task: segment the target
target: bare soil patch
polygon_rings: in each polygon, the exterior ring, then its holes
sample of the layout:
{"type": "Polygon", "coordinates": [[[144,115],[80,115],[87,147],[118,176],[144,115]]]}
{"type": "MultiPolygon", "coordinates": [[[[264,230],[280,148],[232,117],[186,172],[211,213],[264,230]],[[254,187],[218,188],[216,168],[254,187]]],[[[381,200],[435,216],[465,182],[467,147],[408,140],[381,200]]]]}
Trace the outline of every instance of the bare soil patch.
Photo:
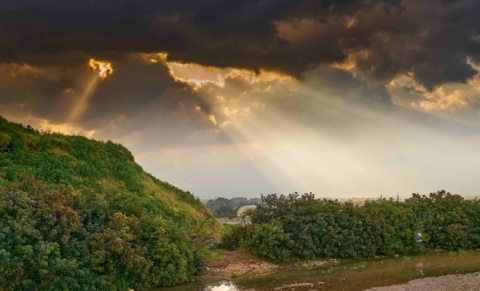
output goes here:
{"type": "Polygon", "coordinates": [[[200,275],[200,279],[227,279],[239,277],[247,275],[249,276],[264,275],[268,274],[281,269],[291,269],[308,268],[332,265],[339,263],[339,260],[332,259],[330,260],[318,260],[310,262],[293,263],[289,263],[281,265],[278,265],[256,258],[249,254],[244,250],[236,250],[234,251],[225,251],[208,263],[203,273],[200,275]]]}
{"type": "Polygon", "coordinates": [[[259,260],[253,257],[243,250],[237,250],[233,251],[226,251],[220,255],[220,259],[216,259],[209,262],[206,267],[205,270],[201,276],[201,279],[223,279],[248,275],[262,275],[270,273],[278,269],[280,267],[274,264],[259,260]]]}

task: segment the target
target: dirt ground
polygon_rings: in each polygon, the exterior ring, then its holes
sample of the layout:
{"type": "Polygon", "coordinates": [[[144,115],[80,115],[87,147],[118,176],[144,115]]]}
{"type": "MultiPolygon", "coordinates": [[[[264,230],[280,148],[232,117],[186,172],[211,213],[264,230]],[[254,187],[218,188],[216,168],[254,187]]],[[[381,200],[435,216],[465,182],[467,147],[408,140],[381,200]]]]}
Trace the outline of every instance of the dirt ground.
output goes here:
{"type": "Polygon", "coordinates": [[[238,250],[234,251],[226,251],[220,254],[219,256],[208,263],[203,274],[199,277],[203,279],[225,279],[237,276],[250,275],[262,275],[270,273],[278,269],[277,265],[262,261],[256,259],[243,250],[238,250]]]}
{"type": "Polygon", "coordinates": [[[340,262],[334,259],[330,260],[319,260],[306,263],[290,263],[282,265],[278,265],[263,261],[256,258],[247,253],[245,250],[237,250],[233,251],[225,251],[214,256],[215,258],[208,263],[204,272],[200,275],[200,279],[229,279],[233,277],[240,277],[245,275],[252,276],[268,274],[280,269],[292,269],[316,267],[336,264],[340,262]]]}

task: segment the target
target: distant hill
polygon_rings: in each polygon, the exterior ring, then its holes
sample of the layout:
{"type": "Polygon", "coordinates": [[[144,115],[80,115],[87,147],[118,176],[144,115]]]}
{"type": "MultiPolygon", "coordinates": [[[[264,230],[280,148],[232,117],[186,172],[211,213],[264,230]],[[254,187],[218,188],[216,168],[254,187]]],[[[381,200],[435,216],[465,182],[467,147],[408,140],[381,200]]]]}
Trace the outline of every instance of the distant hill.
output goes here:
{"type": "MultiPolygon", "coordinates": [[[[116,221],[126,221],[124,217],[132,217],[135,227],[129,226],[126,232],[132,232],[129,242],[134,250],[146,250],[140,252],[144,259],[145,274],[128,277],[126,273],[118,275],[117,266],[107,273],[105,266],[99,267],[95,265],[95,260],[89,259],[84,272],[90,272],[97,279],[101,273],[111,279],[97,283],[107,290],[124,290],[128,287],[138,289],[177,284],[186,281],[201,268],[202,260],[198,242],[210,237],[218,237],[221,232],[221,225],[214,219],[208,219],[212,213],[194,196],[166,182],[161,181],[146,172],[136,163],[132,154],[122,145],[109,141],[104,142],[89,139],[82,136],[73,136],[50,132],[42,132],[25,125],[10,122],[0,116],[0,171],[3,175],[0,194],[0,227],[12,227],[8,221],[18,220],[19,215],[26,215],[15,207],[5,212],[1,206],[12,207],[7,193],[18,191],[25,192],[36,200],[38,195],[55,195],[65,192],[67,196],[77,197],[75,193],[79,193],[81,199],[75,204],[68,204],[70,200],[65,200],[69,209],[75,213],[83,224],[78,240],[83,241],[92,256],[97,245],[91,245],[92,238],[111,235],[109,228],[114,227],[116,221]],[[104,218],[95,221],[99,226],[95,229],[91,228],[89,218],[100,209],[104,218]],[[35,178],[25,178],[25,174],[35,178]],[[100,285],[108,282],[113,285],[100,285]]],[[[7,234],[0,230],[0,257],[11,248],[9,256],[14,256],[19,244],[1,240],[7,234]]],[[[31,217],[43,211],[54,211],[57,202],[52,200],[46,204],[35,200],[31,217]]],[[[0,290],[9,290],[7,275],[13,275],[17,267],[12,267],[11,274],[0,268],[0,275],[5,282],[0,279],[0,290]]],[[[26,280],[22,289],[15,285],[12,290],[31,290],[26,280]]],[[[48,229],[38,229],[38,219],[32,222],[39,232],[46,231],[43,240],[48,234],[48,229]]],[[[61,253],[60,257],[68,259],[73,253],[61,253]]],[[[33,246],[39,242],[35,236],[29,244],[33,246]]],[[[12,262],[16,262],[26,255],[22,253],[17,259],[11,258],[12,262]]],[[[32,273],[29,278],[41,278],[40,274],[32,273]]],[[[71,275],[81,287],[78,275],[71,275]]],[[[76,290],[72,285],[68,285],[68,290],[76,290]]],[[[110,260],[118,264],[118,257],[110,260]]],[[[32,266],[32,272],[39,271],[32,266]]],[[[84,260],[76,257],[75,261],[84,260]]],[[[62,243],[54,239],[55,243],[62,243]]]]}

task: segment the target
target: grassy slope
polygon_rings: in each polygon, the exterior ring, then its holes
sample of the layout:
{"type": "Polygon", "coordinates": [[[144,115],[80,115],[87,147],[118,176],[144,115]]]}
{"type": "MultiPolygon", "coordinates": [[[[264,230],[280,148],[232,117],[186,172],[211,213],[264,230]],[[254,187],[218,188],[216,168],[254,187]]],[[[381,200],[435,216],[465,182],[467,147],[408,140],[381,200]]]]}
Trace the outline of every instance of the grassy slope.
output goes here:
{"type": "MultiPolygon", "coordinates": [[[[9,122],[0,116],[0,173],[5,173],[6,180],[15,180],[21,173],[26,173],[46,182],[54,187],[61,185],[68,185],[75,190],[90,190],[100,194],[111,203],[118,203],[118,207],[122,212],[134,214],[145,213],[156,214],[187,224],[192,228],[199,226],[211,213],[204,205],[191,194],[180,189],[170,184],[159,180],[144,171],[139,165],[135,163],[133,155],[123,146],[109,141],[105,142],[93,140],[80,136],[70,136],[54,133],[39,132],[28,126],[9,122]]],[[[206,222],[202,229],[216,236],[220,233],[221,225],[212,219],[206,222]]]]}

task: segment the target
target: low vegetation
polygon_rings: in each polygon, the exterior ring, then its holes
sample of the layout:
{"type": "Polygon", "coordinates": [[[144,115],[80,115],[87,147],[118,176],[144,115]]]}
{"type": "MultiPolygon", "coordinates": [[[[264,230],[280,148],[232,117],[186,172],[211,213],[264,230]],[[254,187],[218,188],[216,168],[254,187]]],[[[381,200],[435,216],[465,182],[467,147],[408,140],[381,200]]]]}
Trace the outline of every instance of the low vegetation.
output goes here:
{"type": "Polygon", "coordinates": [[[243,247],[253,254],[278,262],[290,260],[313,260],[319,258],[345,258],[352,259],[384,255],[420,253],[428,249],[440,248],[448,250],[480,248],[480,200],[466,200],[461,196],[441,191],[427,196],[416,194],[403,202],[383,199],[376,201],[368,201],[362,206],[325,199],[315,199],[313,194],[268,195],[262,197],[262,202],[251,213],[252,224],[245,226],[234,226],[223,236],[221,246],[228,249],[243,247]]]}
{"type": "Polygon", "coordinates": [[[206,247],[207,241],[221,232],[221,227],[201,202],[188,192],[183,191],[144,172],[127,149],[118,144],[91,140],[80,136],[70,136],[49,132],[40,132],[30,127],[9,122],[0,117],[0,180],[0,290],[129,290],[145,290],[160,286],[169,286],[187,281],[202,269],[208,253],[206,247]]]}

